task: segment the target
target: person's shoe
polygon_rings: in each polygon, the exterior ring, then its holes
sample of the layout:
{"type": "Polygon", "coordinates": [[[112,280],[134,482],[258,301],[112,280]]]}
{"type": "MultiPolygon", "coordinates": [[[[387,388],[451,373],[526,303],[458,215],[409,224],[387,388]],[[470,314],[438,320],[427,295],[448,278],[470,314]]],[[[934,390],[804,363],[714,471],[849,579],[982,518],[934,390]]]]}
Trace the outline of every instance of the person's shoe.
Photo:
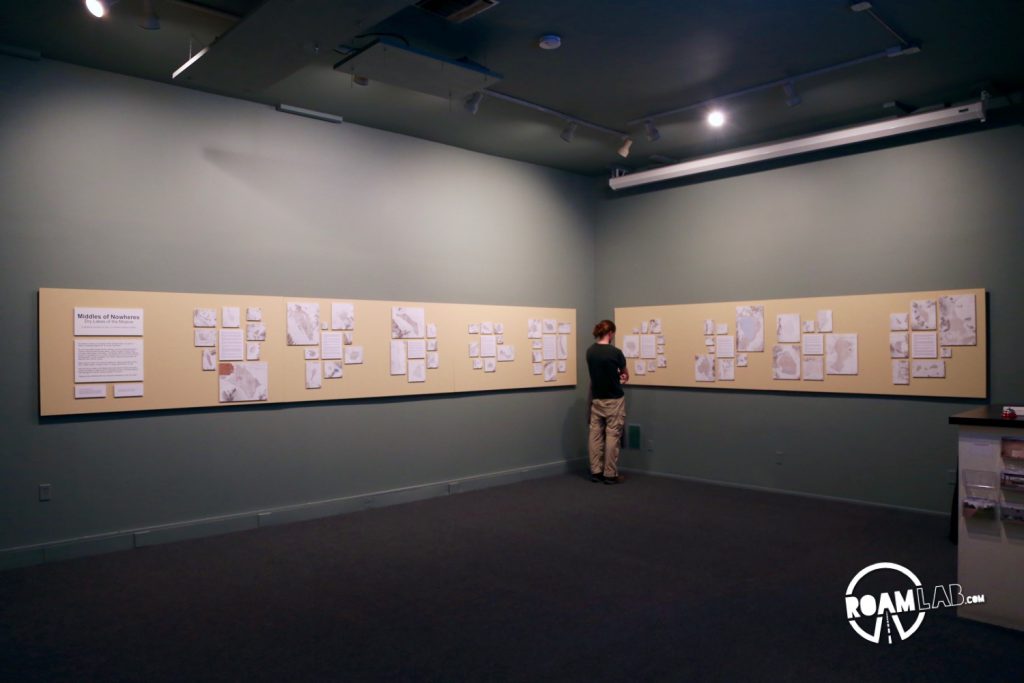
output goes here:
{"type": "Polygon", "coordinates": [[[620,483],[620,478],[617,476],[613,477],[604,477],[603,480],[604,484],[609,485],[615,485],[620,483]]]}
{"type": "Polygon", "coordinates": [[[604,478],[602,474],[596,474],[592,473],[590,476],[590,481],[596,483],[604,481],[604,478]]]}

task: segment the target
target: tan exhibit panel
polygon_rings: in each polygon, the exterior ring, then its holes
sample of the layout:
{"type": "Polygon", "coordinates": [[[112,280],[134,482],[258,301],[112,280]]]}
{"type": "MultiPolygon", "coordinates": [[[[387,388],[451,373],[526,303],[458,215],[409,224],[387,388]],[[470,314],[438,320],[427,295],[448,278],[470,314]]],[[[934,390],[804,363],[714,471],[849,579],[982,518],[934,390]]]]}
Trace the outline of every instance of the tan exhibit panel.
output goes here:
{"type": "Polygon", "coordinates": [[[945,397],[986,398],[987,390],[986,292],[984,288],[904,293],[615,308],[616,344],[626,352],[631,384],[720,389],[850,393],[945,397]],[[763,311],[763,351],[741,350],[741,343],[756,347],[757,307],[763,311]],[[640,342],[649,357],[639,359],[626,348],[640,342]]]}
{"type": "Polygon", "coordinates": [[[576,310],[526,307],[241,295],[57,289],[39,290],[39,347],[40,415],[57,415],[327,400],[576,385],[576,310]],[[528,327],[530,320],[550,320],[572,328],[561,342],[568,356],[554,363],[549,374],[534,374],[528,327]],[[470,326],[487,322],[504,326],[502,359],[489,371],[474,368],[469,352],[470,326]],[[130,317],[142,316],[137,328],[116,323],[108,330],[105,318],[130,317]],[[86,327],[75,328],[87,316],[94,318],[86,327]],[[141,363],[136,355],[141,341],[141,363]]]}

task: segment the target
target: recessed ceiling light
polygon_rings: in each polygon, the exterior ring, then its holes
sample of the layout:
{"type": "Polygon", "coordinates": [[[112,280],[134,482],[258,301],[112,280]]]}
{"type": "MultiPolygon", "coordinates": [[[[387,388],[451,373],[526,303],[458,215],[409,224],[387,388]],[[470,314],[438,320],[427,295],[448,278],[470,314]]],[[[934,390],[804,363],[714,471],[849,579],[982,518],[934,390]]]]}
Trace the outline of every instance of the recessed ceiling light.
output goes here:
{"type": "Polygon", "coordinates": [[[540,37],[538,41],[538,45],[541,49],[548,50],[553,50],[557,49],[561,46],[562,40],[560,36],[555,34],[547,34],[540,37]]]}
{"type": "Polygon", "coordinates": [[[718,128],[722,127],[725,122],[725,114],[720,110],[715,109],[710,112],[707,117],[707,122],[711,127],[718,128]]]}

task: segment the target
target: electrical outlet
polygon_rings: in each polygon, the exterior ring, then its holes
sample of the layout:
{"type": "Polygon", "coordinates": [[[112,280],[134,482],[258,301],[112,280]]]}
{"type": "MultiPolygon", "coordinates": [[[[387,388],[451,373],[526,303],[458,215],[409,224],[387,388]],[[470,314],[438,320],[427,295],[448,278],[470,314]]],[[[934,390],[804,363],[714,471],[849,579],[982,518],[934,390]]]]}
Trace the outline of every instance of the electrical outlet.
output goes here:
{"type": "Polygon", "coordinates": [[[648,438],[646,442],[646,448],[647,452],[651,452],[653,453],[655,449],[655,444],[653,439],[648,438]]]}
{"type": "Polygon", "coordinates": [[[51,500],[51,485],[47,483],[48,484],[40,484],[38,488],[38,498],[40,502],[46,502],[51,500]]]}
{"type": "Polygon", "coordinates": [[[775,452],[775,464],[778,466],[782,466],[784,463],[784,451],[779,450],[775,452]]]}

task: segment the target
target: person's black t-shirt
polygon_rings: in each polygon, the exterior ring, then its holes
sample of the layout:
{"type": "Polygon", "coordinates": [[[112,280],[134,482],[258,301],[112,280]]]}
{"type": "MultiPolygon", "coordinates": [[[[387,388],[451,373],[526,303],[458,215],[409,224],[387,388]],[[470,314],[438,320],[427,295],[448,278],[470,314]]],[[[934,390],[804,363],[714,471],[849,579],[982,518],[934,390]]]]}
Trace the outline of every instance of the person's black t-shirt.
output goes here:
{"type": "Polygon", "coordinates": [[[622,398],[624,394],[619,377],[620,373],[626,366],[625,357],[619,349],[610,344],[601,344],[595,343],[587,350],[586,357],[591,380],[592,398],[597,399],[607,399],[622,398]]]}

